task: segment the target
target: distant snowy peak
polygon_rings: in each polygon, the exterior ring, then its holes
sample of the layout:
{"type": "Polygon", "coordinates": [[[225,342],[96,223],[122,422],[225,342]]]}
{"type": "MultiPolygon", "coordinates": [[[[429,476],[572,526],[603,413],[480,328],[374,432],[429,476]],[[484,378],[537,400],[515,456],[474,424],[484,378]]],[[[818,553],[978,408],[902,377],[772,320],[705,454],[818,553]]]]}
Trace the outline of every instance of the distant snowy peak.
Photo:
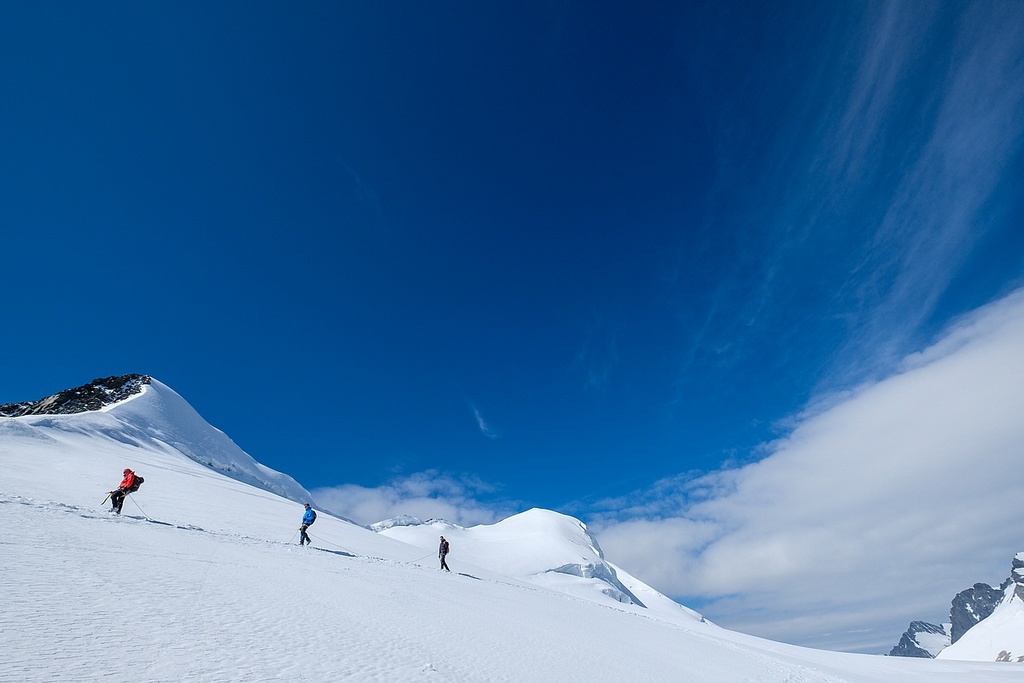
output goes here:
{"type": "Polygon", "coordinates": [[[37,401],[11,403],[0,405],[0,417],[18,417],[32,415],[65,415],[99,410],[139,394],[143,391],[143,387],[151,382],[150,376],[136,374],[125,375],[94,379],[91,383],[71,389],[65,390],[37,401]]]}
{"type": "Polygon", "coordinates": [[[396,527],[403,527],[420,526],[426,523],[416,517],[408,515],[400,515],[389,519],[370,524],[368,528],[375,532],[381,532],[396,527]]]}
{"type": "Polygon", "coordinates": [[[383,532],[396,527],[428,527],[433,531],[428,531],[428,534],[438,530],[443,533],[446,529],[459,530],[464,530],[465,528],[441,518],[431,518],[424,521],[414,516],[408,515],[400,515],[371,524],[366,527],[376,532],[383,532]]]}
{"type": "Polygon", "coordinates": [[[888,656],[930,658],[934,658],[939,652],[950,644],[949,624],[937,625],[922,621],[913,621],[896,646],[890,652],[888,656]]]}
{"type": "Polygon", "coordinates": [[[560,592],[609,605],[627,605],[676,615],[683,614],[697,621],[702,621],[701,615],[681,606],[606,560],[596,538],[580,520],[554,511],[534,508],[491,524],[464,528],[442,520],[421,521],[411,516],[398,517],[373,524],[370,528],[386,536],[423,548],[436,548],[441,534],[451,543],[451,567],[457,572],[460,561],[482,567],[560,592]]]}
{"type": "Polygon", "coordinates": [[[992,614],[996,606],[1002,601],[1006,582],[998,589],[984,583],[977,583],[973,586],[957,594],[952,600],[950,613],[951,627],[950,634],[952,643],[957,642],[967,631],[992,614]]]}
{"type": "Polygon", "coordinates": [[[541,508],[534,508],[503,520],[495,525],[507,533],[524,534],[539,536],[558,536],[570,543],[585,555],[594,554],[599,560],[604,560],[604,554],[596,538],[581,521],[573,517],[541,508]]]}
{"type": "Polygon", "coordinates": [[[1024,552],[1020,552],[1015,557],[1012,563],[1012,567],[1011,578],[1015,585],[1015,592],[1018,598],[1024,601],[1024,552]]]}
{"type": "Polygon", "coordinates": [[[938,653],[937,658],[942,659],[1011,662],[1024,665],[1024,601],[1019,594],[1019,584],[1009,584],[1005,590],[1002,601],[996,606],[992,613],[968,631],[955,643],[938,653]]]}
{"type": "Polygon", "coordinates": [[[890,655],[897,656],[986,661],[1024,662],[1024,552],[1016,554],[1012,564],[1011,576],[997,589],[981,582],[957,594],[951,604],[951,623],[941,627],[917,621],[912,623],[890,655]]]}

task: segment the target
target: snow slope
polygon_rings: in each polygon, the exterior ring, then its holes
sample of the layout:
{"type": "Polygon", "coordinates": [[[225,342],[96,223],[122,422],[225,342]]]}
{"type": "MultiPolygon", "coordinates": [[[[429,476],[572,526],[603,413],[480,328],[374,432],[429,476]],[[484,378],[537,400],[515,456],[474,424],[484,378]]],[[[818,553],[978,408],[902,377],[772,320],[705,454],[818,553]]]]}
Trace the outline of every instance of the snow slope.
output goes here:
{"type": "Polygon", "coordinates": [[[1019,664],[1024,664],[1024,601],[1016,594],[1017,584],[1011,582],[1006,589],[1002,600],[988,617],[982,620],[965,632],[959,640],[938,653],[937,658],[948,659],[1013,662],[1019,664]]]}
{"type": "MultiPolygon", "coordinates": [[[[263,466],[237,446],[227,435],[208,424],[179,394],[151,377],[150,384],[142,386],[142,392],[120,402],[86,414],[25,416],[0,420],[0,437],[19,434],[31,440],[43,441],[62,446],[64,451],[73,451],[79,443],[93,444],[92,450],[106,452],[108,444],[120,455],[122,446],[134,447],[141,457],[146,451],[174,452],[234,478],[298,502],[311,501],[310,494],[291,477],[263,466]]],[[[106,490],[117,485],[122,466],[104,474],[106,490]]],[[[68,463],[69,472],[75,469],[68,463]]]]}
{"type": "MultiPolygon", "coordinates": [[[[0,419],[0,681],[514,681],[591,680],[796,683],[939,682],[973,683],[1019,680],[1023,670],[1015,664],[891,658],[815,651],[771,642],[720,629],[647,588],[602,558],[598,544],[577,520],[545,511],[530,511],[486,528],[460,529],[436,523],[378,533],[322,513],[311,531],[315,548],[295,545],[302,505],[224,474],[245,459],[199,463],[215,454],[238,458],[219,438],[195,431],[194,412],[173,404],[181,398],[157,382],[151,391],[101,412],[0,419]],[[125,503],[125,516],[112,515],[99,502],[127,465],[147,477],[144,486],[125,503]],[[636,601],[620,602],[587,576],[603,562],[636,601]],[[438,534],[452,537],[451,575],[436,570],[438,534]]],[[[288,478],[263,468],[255,471],[265,483],[287,483],[288,478]]]]}
{"type": "Polygon", "coordinates": [[[425,524],[407,519],[400,524],[380,523],[380,534],[422,547],[438,546],[441,534],[451,543],[451,552],[447,558],[449,566],[457,566],[461,558],[471,558],[473,564],[495,572],[518,577],[530,583],[609,606],[635,605],[648,612],[702,621],[701,615],[676,603],[605,559],[596,540],[579,520],[548,510],[532,509],[491,525],[464,528],[442,521],[434,520],[425,524]]]}

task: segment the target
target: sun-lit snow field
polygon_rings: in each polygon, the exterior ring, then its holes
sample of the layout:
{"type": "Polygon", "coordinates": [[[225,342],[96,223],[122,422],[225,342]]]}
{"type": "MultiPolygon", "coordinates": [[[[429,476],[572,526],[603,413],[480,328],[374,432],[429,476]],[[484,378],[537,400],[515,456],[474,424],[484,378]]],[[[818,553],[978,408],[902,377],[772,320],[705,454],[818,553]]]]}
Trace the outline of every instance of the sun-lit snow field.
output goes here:
{"type": "MultiPolygon", "coordinates": [[[[156,382],[142,395],[98,413],[0,419],[0,681],[654,681],[810,683],[921,681],[959,683],[1020,680],[1024,672],[1017,664],[903,659],[821,652],[770,642],[716,628],[601,558],[597,543],[575,519],[536,509],[488,527],[460,529],[442,523],[394,527],[377,533],[322,513],[311,530],[314,548],[296,545],[302,505],[215,472],[168,444],[188,445],[195,457],[209,427],[171,390],[156,382]],[[99,504],[126,466],[146,477],[142,489],[127,500],[120,518],[99,504]],[[451,573],[438,571],[436,552],[440,533],[452,540],[451,573]]],[[[232,467],[252,467],[241,457],[232,467]]]]}

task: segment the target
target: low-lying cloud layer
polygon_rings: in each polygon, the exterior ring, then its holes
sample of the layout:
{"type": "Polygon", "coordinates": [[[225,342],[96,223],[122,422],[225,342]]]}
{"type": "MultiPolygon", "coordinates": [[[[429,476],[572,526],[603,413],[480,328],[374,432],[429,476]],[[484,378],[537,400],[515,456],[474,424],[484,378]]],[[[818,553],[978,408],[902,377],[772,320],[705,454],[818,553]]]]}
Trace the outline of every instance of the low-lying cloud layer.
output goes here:
{"type": "Polygon", "coordinates": [[[457,477],[431,470],[393,479],[384,485],[370,488],[352,484],[316,489],[311,492],[321,506],[364,525],[403,515],[410,515],[423,519],[441,519],[464,526],[492,523],[519,510],[511,508],[501,509],[492,504],[481,503],[478,499],[494,492],[494,488],[477,478],[467,476],[457,477]]]}

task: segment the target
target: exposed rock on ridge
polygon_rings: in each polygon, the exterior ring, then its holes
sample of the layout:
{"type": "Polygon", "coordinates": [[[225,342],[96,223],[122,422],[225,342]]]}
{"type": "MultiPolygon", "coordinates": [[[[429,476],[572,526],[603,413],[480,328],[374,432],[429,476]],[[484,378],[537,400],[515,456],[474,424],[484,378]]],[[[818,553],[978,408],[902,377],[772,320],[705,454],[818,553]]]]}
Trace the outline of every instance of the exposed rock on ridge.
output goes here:
{"type": "Polygon", "coordinates": [[[91,383],[75,388],[62,391],[54,395],[32,402],[11,403],[0,405],[0,417],[19,417],[29,415],[41,415],[72,414],[99,410],[109,405],[126,399],[141,392],[143,386],[152,382],[148,375],[132,374],[125,375],[94,379],[91,383]]]}
{"type": "Polygon", "coordinates": [[[1011,575],[997,588],[984,583],[979,583],[958,593],[951,602],[950,623],[940,626],[922,621],[913,621],[898,643],[890,652],[890,656],[935,658],[944,648],[956,643],[973,627],[989,617],[1006,598],[1008,587],[1015,584],[1014,593],[1018,599],[1024,600],[1024,551],[1016,555],[1012,564],[1011,575]]]}
{"type": "Polygon", "coordinates": [[[950,619],[952,623],[951,634],[951,642],[955,643],[972,627],[982,620],[990,616],[1003,597],[1008,581],[999,588],[995,588],[984,583],[976,583],[973,587],[960,592],[953,598],[950,614],[950,619]]]}
{"type": "Polygon", "coordinates": [[[1012,563],[1011,580],[1016,584],[1015,589],[1016,596],[1024,601],[1024,551],[1016,555],[1012,563]]]}
{"type": "Polygon", "coordinates": [[[889,652],[889,656],[928,658],[934,658],[940,648],[949,644],[949,636],[943,626],[937,625],[922,621],[913,621],[896,646],[889,652]],[[938,642],[939,648],[927,647],[938,642]]]}

